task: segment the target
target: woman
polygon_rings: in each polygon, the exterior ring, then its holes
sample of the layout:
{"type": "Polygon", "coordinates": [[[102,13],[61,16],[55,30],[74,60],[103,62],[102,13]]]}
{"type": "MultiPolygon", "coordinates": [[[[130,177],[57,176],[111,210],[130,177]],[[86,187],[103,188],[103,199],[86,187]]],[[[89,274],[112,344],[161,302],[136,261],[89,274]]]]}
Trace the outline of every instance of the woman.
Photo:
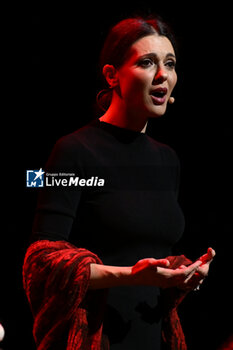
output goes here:
{"type": "Polygon", "coordinates": [[[179,164],[176,154],[171,148],[156,141],[146,135],[147,119],[160,117],[165,113],[168,103],[173,103],[175,99],[171,95],[177,81],[175,44],[167,26],[158,19],[128,18],[112,28],[107,38],[101,54],[101,69],[108,85],[98,96],[98,101],[105,111],[103,115],[83,128],[59,140],[55,146],[47,165],[47,174],[77,174],[81,179],[102,178],[104,186],[93,186],[46,187],[41,191],[33,228],[32,242],[26,254],[24,266],[24,285],[35,320],[33,332],[38,349],[108,349],[135,350],[143,348],[147,350],[161,349],[161,332],[168,349],[186,349],[186,344],[176,311],[176,307],[188,291],[198,289],[206,276],[215,253],[210,247],[206,254],[193,263],[183,256],[171,257],[172,246],[181,236],[184,229],[184,218],[177,201],[179,177],[179,164]]]}

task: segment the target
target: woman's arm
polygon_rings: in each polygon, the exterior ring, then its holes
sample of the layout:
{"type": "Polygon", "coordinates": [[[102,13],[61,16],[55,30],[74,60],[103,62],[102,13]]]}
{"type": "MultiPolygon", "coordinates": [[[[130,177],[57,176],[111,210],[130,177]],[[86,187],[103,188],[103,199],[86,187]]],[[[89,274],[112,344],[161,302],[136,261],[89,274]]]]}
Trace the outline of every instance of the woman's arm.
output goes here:
{"type": "Polygon", "coordinates": [[[169,269],[169,261],[166,259],[152,259],[154,258],[143,259],[137,262],[134,266],[124,267],[108,266],[104,265],[92,264],[90,266],[90,276],[89,289],[95,289],[108,288],[120,286],[133,286],[138,285],[157,286],[163,288],[176,287],[187,290],[196,288],[208,274],[209,266],[215,255],[215,251],[211,248],[209,248],[207,254],[204,255],[195,262],[187,267],[185,266],[175,269],[169,269]]]}
{"type": "Polygon", "coordinates": [[[166,288],[176,286],[181,286],[187,284],[189,280],[196,272],[202,261],[197,261],[190,266],[180,269],[172,270],[174,269],[169,269],[169,261],[165,259],[158,259],[149,258],[147,259],[143,259],[137,262],[134,266],[124,267],[108,266],[104,265],[92,264],[90,266],[90,278],[89,289],[95,289],[108,288],[120,286],[134,286],[138,285],[157,286],[162,288],[166,288]]]}
{"type": "Polygon", "coordinates": [[[132,267],[123,267],[111,266],[96,264],[90,264],[90,274],[89,289],[96,289],[109,288],[119,286],[128,285],[130,276],[131,275],[132,267]]]}

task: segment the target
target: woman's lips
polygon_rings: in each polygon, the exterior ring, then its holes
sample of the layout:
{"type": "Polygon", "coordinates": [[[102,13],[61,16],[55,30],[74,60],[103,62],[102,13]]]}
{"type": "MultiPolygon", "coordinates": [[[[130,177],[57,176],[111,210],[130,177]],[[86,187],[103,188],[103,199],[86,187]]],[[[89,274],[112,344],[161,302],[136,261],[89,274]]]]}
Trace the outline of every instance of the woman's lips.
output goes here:
{"type": "Polygon", "coordinates": [[[165,103],[166,101],[166,95],[163,97],[156,97],[152,95],[151,95],[153,103],[153,104],[157,105],[161,105],[165,103]]]}
{"type": "Polygon", "coordinates": [[[165,103],[167,98],[167,88],[156,88],[158,89],[154,89],[150,94],[153,102],[153,104],[157,105],[161,105],[165,103]]]}

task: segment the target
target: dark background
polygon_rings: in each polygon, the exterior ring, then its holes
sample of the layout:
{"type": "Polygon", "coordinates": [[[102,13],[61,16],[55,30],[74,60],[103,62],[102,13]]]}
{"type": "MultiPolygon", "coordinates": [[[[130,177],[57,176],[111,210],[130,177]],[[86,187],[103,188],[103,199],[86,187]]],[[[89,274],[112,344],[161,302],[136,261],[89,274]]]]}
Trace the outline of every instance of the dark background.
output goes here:
{"type": "Polygon", "coordinates": [[[32,337],[32,317],[22,287],[22,262],[30,233],[38,190],[26,188],[26,170],[43,168],[54,144],[58,138],[81,127],[95,117],[95,97],[102,84],[98,71],[98,58],[101,47],[109,27],[130,14],[154,12],[162,16],[173,28],[179,43],[178,67],[178,83],[174,93],[176,101],[161,119],[151,121],[147,132],[156,139],[168,144],[176,150],[181,162],[180,202],[186,218],[186,229],[183,237],[176,248],[176,253],[183,253],[194,260],[212,246],[217,254],[208,278],[198,293],[191,293],[179,308],[189,350],[217,349],[232,332],[232,250],[231,246],[233,229],[232,220],[232,76],[232,50],[231,7],[222,1],[204,5],[202,1],[176,2],[157,2],[153,1],[131,2],[124,3],[116,2],[85,3],[73,6],[67,4],[10,8],[4,13],[4,77],[3,87],[2,150],[2,188],[4,208],[3,219],[4,224],[1,236],[1,265],[2,271],[0,319],[6,330],[6,336],[1,345],[4,350],[18,349],[34,349],[32,337]]]}

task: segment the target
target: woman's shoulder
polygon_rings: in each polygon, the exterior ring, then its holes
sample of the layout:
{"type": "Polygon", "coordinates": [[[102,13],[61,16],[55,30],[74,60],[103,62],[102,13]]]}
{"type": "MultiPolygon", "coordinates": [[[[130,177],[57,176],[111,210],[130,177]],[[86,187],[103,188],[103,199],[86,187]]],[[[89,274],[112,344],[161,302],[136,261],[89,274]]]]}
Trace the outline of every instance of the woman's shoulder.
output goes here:
{"type": "Polygon", "coordinates": [[[55,166],[64,166],[62,167],[68,166],[72,168],[75,164],[81,164],[84,159],[89,159],[91,152],[90,152],[93,148],[88,140],[92,140],[92,127],[90,123],[82,127],[81,127],[75,131],[65,135],[58,138],[54,145],[48,159],[46,166],[48,168],[55,166]]]}
{"type": "Polygon", "coordinates": [[[92,135],[96,132],[95,127],[95,123],[96,122],[92,121],[87,124],[83,126],[68,134],[61,136],[57,141],[56,140],[55,147],[65,149],[80,147],[83,145],[85,145],[86,141],[91,139],[92,135]]]}
{"type": "Polygon", "coordinates": [[[147,135],[147,140],[148,138],[149,143],[151,143],[152,147],[154,147],[160,150],[167,151],[167,152],[176,153],[174,149],[169,145],[160,141],[156,140],[156,139],[149,135],[147,135]]]}
{"type": "Polygon", "coordinates": [[[175,150],[169,145],[155,139],[150,136],[147,136],[147,138],[151,146],[151,147],[155,149],[155,151],[159,152],[163,158],[170,159],[170,160],[179,161],[178,156],[175,150]]]}

